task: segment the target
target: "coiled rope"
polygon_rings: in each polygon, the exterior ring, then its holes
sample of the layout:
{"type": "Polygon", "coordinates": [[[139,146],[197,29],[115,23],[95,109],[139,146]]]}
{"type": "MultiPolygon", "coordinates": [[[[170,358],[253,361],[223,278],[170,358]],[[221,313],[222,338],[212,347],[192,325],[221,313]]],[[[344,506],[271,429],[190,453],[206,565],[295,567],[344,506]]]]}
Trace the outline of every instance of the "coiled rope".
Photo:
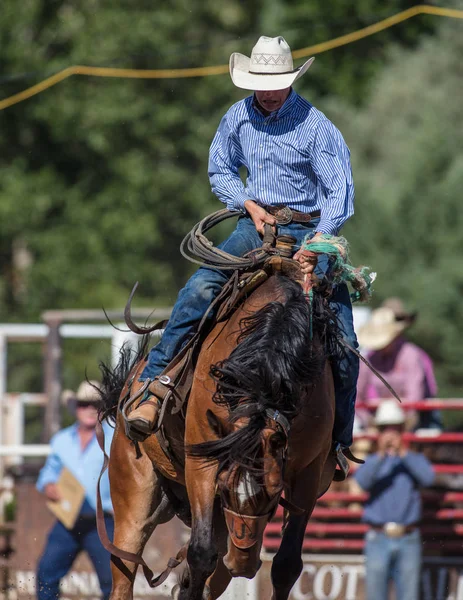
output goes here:
{"type": "Polygon", "coordinates": [[[181,254],[188,260],[197,264],[223,270],[245,270],[264,263],[274,251],[270,248],[270,244],[266,243],[265,236],[263,246],[247,254],[243,257],[237,257],[226,252],[214,246],[212,242],[204,234],[219,223],[229,218],[242,216],[243,213],[226,209],[222,209],[211,214],[197,223],[181,242],[180,249],[181,254]]]}

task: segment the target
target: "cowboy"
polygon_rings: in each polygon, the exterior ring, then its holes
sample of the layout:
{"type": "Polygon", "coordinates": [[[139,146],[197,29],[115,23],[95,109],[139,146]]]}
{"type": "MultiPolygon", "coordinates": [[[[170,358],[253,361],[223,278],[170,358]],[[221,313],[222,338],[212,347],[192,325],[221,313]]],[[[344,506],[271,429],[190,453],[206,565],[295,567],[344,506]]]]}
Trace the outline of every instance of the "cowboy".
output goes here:
{"type": "MultiPolygon", "coordinates": [[[[61,495],[60,489],[57,483],[64,468],[68,469],[84,488],[85,496],[74,525],[70,530],[57,519],[49,534],[45,549],[38,565],[37,580],[37,600],[49,600],[58,598],[60,581],[69,571],[78,553],[83,550],[87,552],[95,568],[104,600],[109,599],[112,585],[110,563],[110,554],[102,545],[98,535],[96,518],[97,496],[97,483],[103,462],[103,454],[96,438],[96,427],[98,419],[98,405],[100,401],[99,383],[95,381],[82,381],[76,393],[69,391],[63,395],[70,410],[75,413],[77,422],[55,434],[50,441],[51,451],[37,481],[37,489],[44,494],[48,501],[55,503],[65,502],[61,495]]],[[[101,480],[101,493],[106,529],[113,535],[114,525],[108,477],[106,473],[101,480]]],[[[108,453],[114,430],[106,422],[103,426],[105,433],[105,442],[108,453]]]]}
{"type": "MultiPolygon", "coordinates": [[[[391,297],[383,302],[379,308],[372,312],[370,320],[357,331],[361,347],[366,351],[366,357],[371,364],[386,380],[398,394],[406,408],[407,404],[424,400],[436,396],[437,387],[431,358],[424,350],[406,339],[403,334],[416,320],[418,312],[407,311],[399,298],[391,297]]],[[[390,390],[366,365],[361,364],[357,392],[359,401],[368,404],[382,398],[391,398],[390,390]]],[[[424,411],[418,415],[410,409],[406,411],[408,425],[413,428],[441,430],[442,426],[440,411],[424,411]]],[[[359,412],[359,419],[367,426],[370,419],[370,414],[359,412]]]]}
{"type": "Polygon", "coordinates": [[[393,579],[396,587],[396,595],[397,599],[418,600],[422,550],[420,532],[418,527],[422,512],[420,492],[419,487],[431,486],[435,476],[431,463],[421,454],[408,451],[403,439],[403,434],[405,427],[405,414],[395,399],[387,399],[380,404],[375,414],[375,424],[379,432],[376,453],[368,457],[364,465],[359,468],[355,475],[356,480],[362,489],[370,493],[362,519],[368,526],[365,541],[366,595],[367,600],[387,600],[389,580],[393,579]]]}
{"type": "MultiPolygon", "coordinates": [[[[299,247],[306,235],[338,234],[343,224],[353,213],[354,190],[349,151],[340,133],[327,117],[298,94],[291,86],[310,68],[314,58],[310,58],[300,68],[294,68],[290,47],[282,36],[273,38],[261,36],[252,51],[250,58],[235,52],[230,57],[230,73],[233,83],[240,88],[253,91],[251,95],[233,105],[224,116],[211,145],[209,159],[209,175],[213,193],[231,210],[242,212],[235,231],[218,247],[232,255],[241,256],[262,245],[262,235],[266,224],[278,227],[278,233],[294,236],[299,247]],[[243,184],[239,174],[240,167],[246,167],[247,179],[243,184]]],[[[230,273],[202,266],[181,291],[161,340],[151,351],[139,381],[155,380],[171,360],[192,336],[201,318],[230,276],[230,273]]],[[[338,449],[351,446],[358,367],[358,356],[346,351],[339,359],[334,370],[336,397],[336,418],[334,436],[338,449]]],[[[330,304],[336,314],[345,340],[356,349],[357,342],[353,327],[352,309],[347,286],[341,285],[334,289],[330,304]]],[[[135,430],[147,434],[153,430],[160,405],[154,397],[146,394],[140,404],[128,417],[128,434],[135,430]]],[[[300,261],[304,272],[309,272],[310,266],[299,251],[293,258],[300,261]]],[[[322,255],[317,268],[320,275],[328,269],[328,259],[322,255]]]]}

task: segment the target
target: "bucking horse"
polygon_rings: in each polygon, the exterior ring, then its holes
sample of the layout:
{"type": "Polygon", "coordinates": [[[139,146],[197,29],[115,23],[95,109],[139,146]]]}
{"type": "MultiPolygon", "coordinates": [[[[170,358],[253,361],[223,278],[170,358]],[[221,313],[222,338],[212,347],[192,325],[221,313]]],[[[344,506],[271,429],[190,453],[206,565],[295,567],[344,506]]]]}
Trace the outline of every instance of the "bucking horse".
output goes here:
{"type": "Polygon", "coordinates": [[[249,262],[259,266],[237,272],[232,290],[220,300],[214,317],[202,331],[199,343],[190,344],[170,369],[175,377],[164,375],[167,392],[156,432],[135,444],[126,436],[124,415],[134,399],[130,389],[145,366],[147,336],[136,354],[123,347],[119,364],[113,370],[103,365],[104,404],[100,415],[115,420],[115,431],[109,461],[109,476],[115,519],[114,541],[110,543],[100,522],[102,542],[112,552],[113,600],[132,599],[134,579],[139,565],[154,588],[186,557],[187,567],[172,595],[179,600],[212,600],[220,597],[233,577],[254,578],[261,564],[260,555],[265,527],[281,502],[286,511],[282,541],[272,565],[273,600],[286,600],[302,569],[301,552],[306,526],[318,497],[329,487],[337,466],[331,448],[335,406],[330,357],[339,341],[335,318],[328,307],[329,284],[313,285],[313,278],[302,274],[299,263],[291,259],[290,240],[277,240],[276,246],[267,240],[261,253],[249,262]],[[170,562],[165,572],[156,579],[141,557],[145,545],[158,524],[168,522],[175,514],[192,529],[189,543],[170,562]]]}

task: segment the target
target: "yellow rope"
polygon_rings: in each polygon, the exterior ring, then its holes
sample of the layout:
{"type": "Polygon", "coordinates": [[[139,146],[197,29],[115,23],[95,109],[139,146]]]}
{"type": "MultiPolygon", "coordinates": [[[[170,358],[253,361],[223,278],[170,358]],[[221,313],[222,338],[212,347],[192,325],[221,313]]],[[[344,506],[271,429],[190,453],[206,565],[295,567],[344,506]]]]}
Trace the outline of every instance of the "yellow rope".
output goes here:
{"type": "Polygon", "coordinates": [[[429,14],[446,17],[463,19],[463,10],[449,9],[422,5],[418,5],[371,25],[346,35],[312,46],[298,50],[292,53],[294,58],[302,58],[306,57],[310,54],[315,54],[327,51],[359,40],[379,32],[420,14],[429,14]]]}
{"type": "MultiPolygon", "coordinates": [[[[182,78],[199,77],[224,74],[228,72],[228,65],[223,65],[181,69],[172,69],[150,70],[93,67],[77,65],[65,69],[33,86],[25,90],[0,101],[0,111],[36,95],[73,75],[83,75],[100,77],[133,78],[145,79],[182,78]]],[[[294,58],[304,58],[310,55],[321,53],[356,41],[374,34],[420,14],[426,14],[463,19],[463,10],[442,8],[424,5],[418,5],[379,22],[356,31],[334,39],[292,52],[294,58]]]]}

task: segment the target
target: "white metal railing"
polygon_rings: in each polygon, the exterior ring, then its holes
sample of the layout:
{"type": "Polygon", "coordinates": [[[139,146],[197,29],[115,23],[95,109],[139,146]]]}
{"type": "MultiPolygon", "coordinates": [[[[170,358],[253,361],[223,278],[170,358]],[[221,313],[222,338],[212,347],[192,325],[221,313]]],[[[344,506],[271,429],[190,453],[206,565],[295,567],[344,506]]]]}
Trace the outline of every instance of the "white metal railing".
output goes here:
{"type": "Polygon", "coordinates": [[[19,445],[0,445],[0,457],[40,457],[49,456],[51,449],[50,445],[46,444],[23,444],[19,445]]]}

